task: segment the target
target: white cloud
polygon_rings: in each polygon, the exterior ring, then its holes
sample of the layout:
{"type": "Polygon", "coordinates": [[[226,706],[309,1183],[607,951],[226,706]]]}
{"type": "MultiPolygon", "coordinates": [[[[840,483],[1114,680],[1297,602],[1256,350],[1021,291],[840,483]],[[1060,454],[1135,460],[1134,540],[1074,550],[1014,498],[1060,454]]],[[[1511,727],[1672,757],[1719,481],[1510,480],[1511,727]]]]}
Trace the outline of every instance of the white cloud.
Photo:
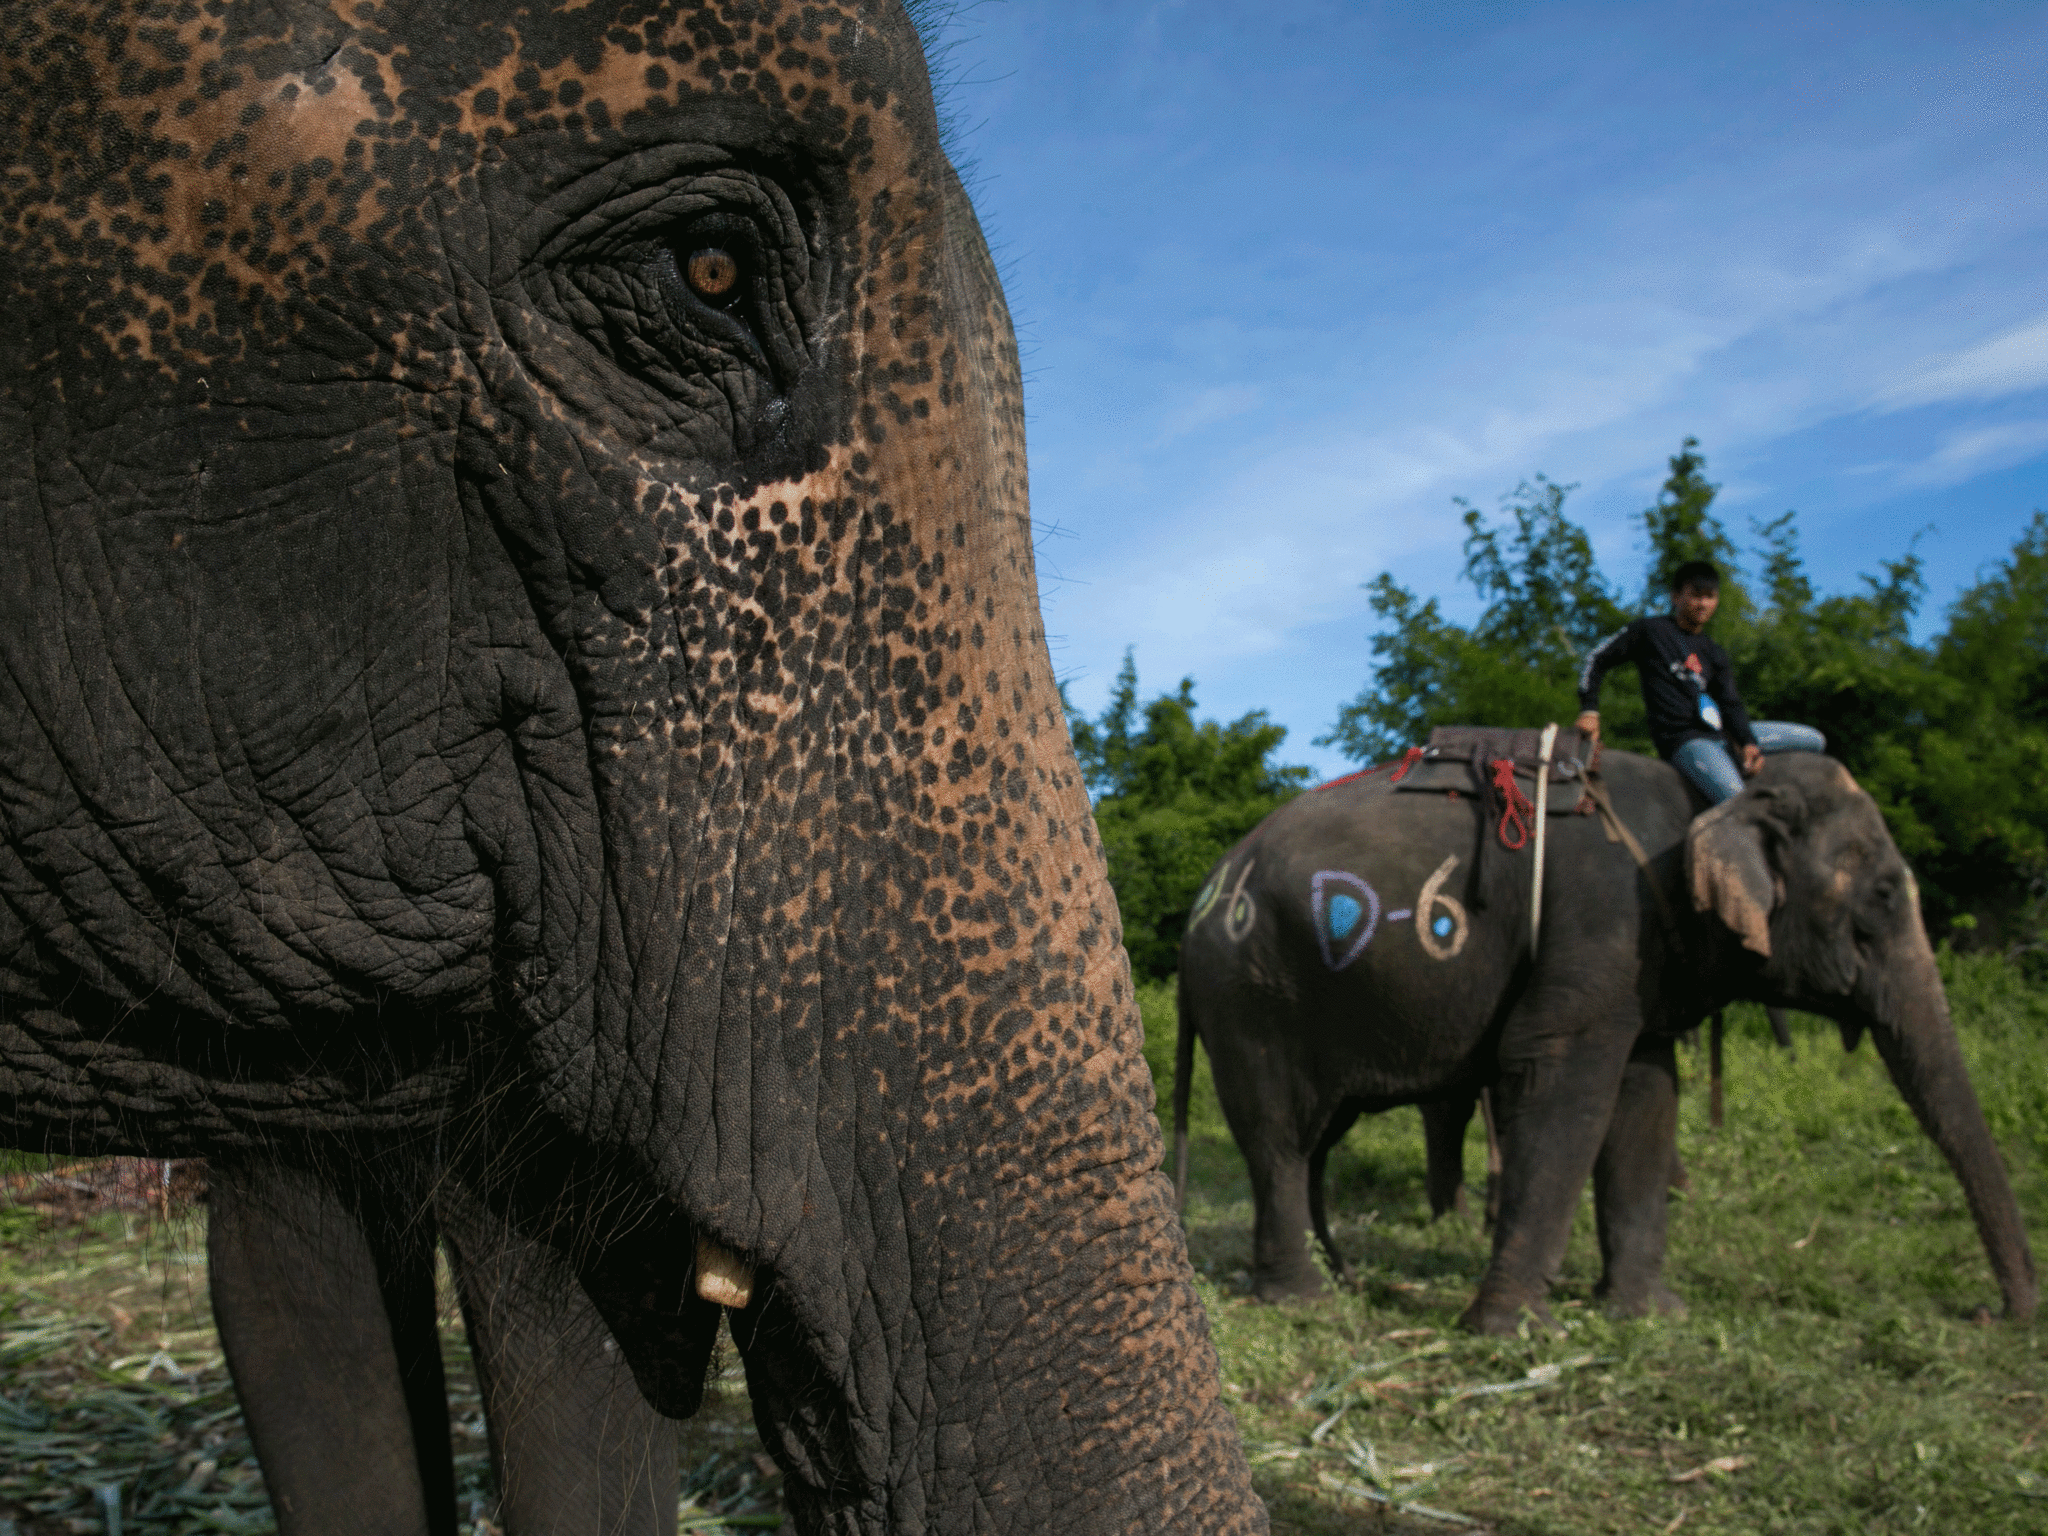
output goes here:
{"type": "Polygon", "coordinates": [[[1258,387],[1250,385],[1232,385],[1202,389],[1170,411],[1159,424],[1151,446],[1160,447],[1206,428],[1248,413],[1261,404],[1264,392],[1258,387]]]}
{"type": "Polygon", "coordinates": [[[1953,400],[1991,400],[2048,386],[2048,314],[1973,347],[1929,362],[1882,393],[1876,402],[1880,409],[1890,411],[1953,400]]]}
{"type": "Polygon", "coordinates": [[[2037,419],[1950,433],[1933,455],[1900,476],[1903,483],[1914,486],[1944,486],[1958,483],[1976,475],[2022,462],[2048,446],[2048,420],[2037,419]]]}

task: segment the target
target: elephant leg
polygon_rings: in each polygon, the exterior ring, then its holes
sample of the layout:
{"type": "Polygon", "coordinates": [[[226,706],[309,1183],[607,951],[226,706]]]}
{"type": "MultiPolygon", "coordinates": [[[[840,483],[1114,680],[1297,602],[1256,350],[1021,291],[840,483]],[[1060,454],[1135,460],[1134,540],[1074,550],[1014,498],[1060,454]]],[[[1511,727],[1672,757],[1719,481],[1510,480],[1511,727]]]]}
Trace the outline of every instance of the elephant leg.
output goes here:
{"type": "Polygon", "coordinates": [[[1307,1173],[1307,1189],[1311,1226],[1330,1264],[1331,1273],[1347,1285],[1356,1279],[1355,1272],[1338,1247],[1328,1225],[1326,1205],[1326,1167],[1329,1149],[1319,1147],[1309,1158],[1307,1173]]]}
{"type": "Polygon", "coordinates": [[[1307,1176],[1307,1189],[1312,1227],[1328,1258],[1332,1273],[1347,1285],[1355,1281],[1356,1273],[1339,1249],[1328,1224],[1326,1201],[1326,1169],[1328,1156],[1358,1117],[1356,1109],[1340,1109],[1320,1140],[1310,1158],[1307,1176]]]}
{"type": "Polygon", "coordinates": [[[1596,1292],[1612,1316],[1635,1317],[1656,1314],[1684,1314],[1683,1304],[1661,1279],[1667,1240],[1669,1174],[1676,1160],[1677,1082],[1675,1055],[1671,1041],[1641,1040],[1626,1067],[1608,1132],[1595,1166],[1596,1211],[1604,1273],[1596,1292]]]}
{"type": "Polygon", "coordinates": [[[1433,1220],[1455,1208],[1461,1215],[1467,1210],[1463,1174],[1463,1147],[1465,1134],[1477,1102],[1477,1094],[1421,1105],[1427,1163],[1426,1190],[1433,1220]]]}
{"type": "Polygon", "coordinates": [[[1493,1091],[1488,1088],[1480,1090],[1478,1101],[1485,1131],[1487,1148],[1487,1173],[1484,1230],[1491,1232],[1499,1223],[1503,1163],[1500,1138],[1493,1106],[1493,1091]]]}
{"type": "Polygon", "coordinates": [[[461,1294],[500,1493],[498,1523],[508,1536],[653,1536],[674,1531],[680,1479],[676,1424],[656,1413],[641,1396],[610,1334],[564,1260],[549,1247],[518,1235],[459,1186],[447,1185],[437,1194],[437,1210],[461,1294]]]}
{"type": "MultiPolygon", "coordinates": [[[[1616,1024],[1589,1024],[1573,1040],[1558,1040],[1526,996],[1507,1023],[1507,1040],[1526,1034],[1537,1048],[1505,1063],[1493,1097],[1503,1147],[1500,1217],[1494,1233],[1493,1255],[1478,1293],[1460,1319],[1465,1326],[1486,1334],[1513,1333],[1526,1311],[1550,1327],[1548,1291],[1562,1264],[1577,1202],[1603,1143],[1635,1029],[1616,1024]]],[[[1668,1170],[1668,1161],[1658,1164],[1659,1178],[1668,1170]]]]}
{"type": "Polygon", "coordinates": [[[390,1201],[346,1195],[316,1176],[286,1167],[215,1163],[210,1170],[208,1236],[209,1282],[216,1324],[282,1536],[454,1536],[453,1466],[434,1312],[432,1230],[390,1201]]]}
{"type": "Polygon", "coordinates": [[[1326,1290],[1326,1282],[1310,1260],[1306,1238],[1314,1222],[1310,1210],[1310,1157],[1295,1147],[1265,1147],[1247,1155],[1255,1207],[1253,1292],[1259,1299],[1268,1301],[1317,1295],[1326,1290]]]}
{"type": "Polygon", "coordinates": [[[1209,1051],[1219,1103],[1247,1166],[1254,1205],[1253,1295],[1267,1301],[1318,1295],[1327,1285],[1310,1258],[1306,1239],[1314,1221],[1310,1207],[1310,1160],[1325,1128],[1346,1111],[1341,1097],[1319,1102],[1297,1079],[1298,1068],[1283,1056],[1249,1048],[1231,1032],[1203,1030],[1203,1040],[1209,1051]]]}

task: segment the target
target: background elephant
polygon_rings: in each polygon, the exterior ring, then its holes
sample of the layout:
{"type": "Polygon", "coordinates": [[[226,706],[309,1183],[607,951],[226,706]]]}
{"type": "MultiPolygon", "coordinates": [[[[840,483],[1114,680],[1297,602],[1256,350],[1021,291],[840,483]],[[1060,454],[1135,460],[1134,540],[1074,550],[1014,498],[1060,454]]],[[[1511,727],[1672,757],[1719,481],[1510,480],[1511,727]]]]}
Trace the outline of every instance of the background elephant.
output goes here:
{"type": "Polygon", "coordinates": [[[975,216],[943,151],[918,34],[898,5],[549,0],[458,8],[288,0],[118,1],[91,17],[3,0],[0,217],[0,805],[0,1140],[66,1153],[237,1154],[319,1169],[383,1138],[439,1139],[449,1171],[501,1220],[559,1252],[660,1412],[693,1410],[724,1305],[795,1521],[805,1530],[1261,1529],[1170,1200],[1116,917],[1039,626],[1015,339],[975,216]]]}
{"type": "Polygon", "coordinates": [[[1963,1067],[1911,878],[1872,801],[1836,762],[1810,753],[1774,757],[1741,795],[1706,815],[1676,771],[1659,761],[1606,751],[1600,775],[1622,820],[1648,853],[1646,873],[1591,815],[1552,818],[1540,944],[1529,947],[1531,854],[1487,856],[1470,882],[1478,838],[1494,838],[1497,815],[1478,799],[1401,792],[1387,776],[1357,778],[1282,806],[1226,856],[1182,943],[1175,1119],[1182,1138],[1194,1038],[1207,1046],[1226,1119],[1250,1169],[1256,1212],[1254,1290],[1268,1299],[1320,1289],[1302,1235],[1311,1225],[1340,1266],[1321,1200],[1325,1157],[1359,1113],[1408,1102],[1434,1103],[1436,1120],[1461,1124],[1474,1090],[1491,1085],[1505,1161],[1492,1259],[1464,1321],[1483,1331],[1512,1331],[1525,1310],[1543,1317],[1584,1179],[1594,1176],[1605,1302],[1623,1316],[1677,1308],[1662,1279],[1668,1182],[1676,1149],[1675,1038],[1729,999],[1749,998],[1833,1017],[1851,1046],[1869,1030],[1895,1083],[1960,1179],[2011,1318],[2031,1318],[2038,1298],[2034,1266],[2008,1179],[1963,1067]]]}

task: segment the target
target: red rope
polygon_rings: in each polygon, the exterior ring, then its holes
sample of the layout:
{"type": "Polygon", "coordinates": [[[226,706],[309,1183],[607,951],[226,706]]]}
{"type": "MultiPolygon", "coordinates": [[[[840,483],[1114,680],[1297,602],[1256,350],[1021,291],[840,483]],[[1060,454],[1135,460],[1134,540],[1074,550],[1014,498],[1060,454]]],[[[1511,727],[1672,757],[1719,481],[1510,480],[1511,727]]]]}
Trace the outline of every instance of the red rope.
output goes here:
{"type": "Polygon", "coordinates": [[[1514,764],[1511,758],[1493,760],[1493,786],[1502,796],[1504,807],[1497,833],[1503,846],[1513,851],[1519,851],[1527,845],[1530,827],[1529,817],[1534,811],[1534,805],[1520,790],[1515,780],[1514,764]]]}
{"type": "MultiPolygon", "coordinates": [[[[1318,792],[1371,777],[1390,765],[1390,763],[1382,763],[1326,781],[1313,789],[1318,792]]],[[[1390,776],[1389,782],[1397,782],[1425,755],[1426,747],[1409,747],[1401,761],[1390,776]]]]}

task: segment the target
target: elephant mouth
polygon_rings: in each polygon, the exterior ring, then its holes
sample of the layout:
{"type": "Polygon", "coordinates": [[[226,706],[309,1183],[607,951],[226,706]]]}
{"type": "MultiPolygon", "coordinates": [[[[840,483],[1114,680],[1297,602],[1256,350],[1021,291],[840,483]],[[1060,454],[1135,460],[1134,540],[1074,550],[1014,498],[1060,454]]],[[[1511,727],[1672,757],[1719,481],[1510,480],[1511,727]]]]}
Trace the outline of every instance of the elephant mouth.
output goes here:
{"type": "Polygon", "coordinates": [[[677,1419],[691,1417],[703,1403],[722,1307],[697,1295],[689,1264],[661,1263],[651,1246],[636,1253],[607,1253],[597,1264],[580,1266],[580,1281],[619,1345],[640,1391],[658,1413],[677,1419]]]}

